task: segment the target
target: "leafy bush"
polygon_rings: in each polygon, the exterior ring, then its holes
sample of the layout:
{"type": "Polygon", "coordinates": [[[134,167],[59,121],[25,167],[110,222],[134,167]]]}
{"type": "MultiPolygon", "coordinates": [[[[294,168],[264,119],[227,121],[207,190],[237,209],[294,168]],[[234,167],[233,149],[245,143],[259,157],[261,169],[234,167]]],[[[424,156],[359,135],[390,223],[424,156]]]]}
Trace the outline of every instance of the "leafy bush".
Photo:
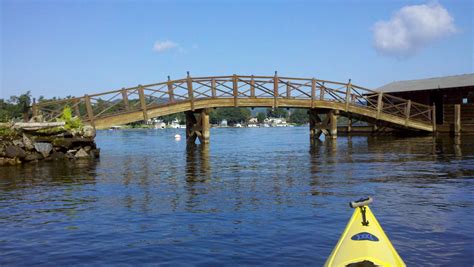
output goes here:
{"type": "Polygon", "coordinates": [[[64,121],[65,123],[65,129],[69,130],[74,129],[78,129],[82,128],[83,125],[81,121],[78,117],[73,117],[72,114],[72,110],[69,106],[65,106],[62,114],[59,118],[58,121],[64,121]]]}

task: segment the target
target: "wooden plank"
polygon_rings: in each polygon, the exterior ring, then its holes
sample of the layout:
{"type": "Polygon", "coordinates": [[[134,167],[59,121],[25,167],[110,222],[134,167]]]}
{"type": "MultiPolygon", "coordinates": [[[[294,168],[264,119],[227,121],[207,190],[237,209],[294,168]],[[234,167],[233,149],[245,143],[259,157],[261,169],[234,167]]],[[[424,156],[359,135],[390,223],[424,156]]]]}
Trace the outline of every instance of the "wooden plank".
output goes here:
{"type": "Polygon", "coordinates": [[[314,108],[315,107],[315,103],[313,102],[315,102],[316,86],[316,80],[314,77],[311,81],[311,108],[314,108]]]}
{"type": "Polygon", "coordinates": [[[144,90],[142,86],[140,84],[138,90],[140,103],[141,109],[143,113],[143,118],[146,122],[148,120],[147,109],[146,105],[146,101],[144,93],[144,90]]]}

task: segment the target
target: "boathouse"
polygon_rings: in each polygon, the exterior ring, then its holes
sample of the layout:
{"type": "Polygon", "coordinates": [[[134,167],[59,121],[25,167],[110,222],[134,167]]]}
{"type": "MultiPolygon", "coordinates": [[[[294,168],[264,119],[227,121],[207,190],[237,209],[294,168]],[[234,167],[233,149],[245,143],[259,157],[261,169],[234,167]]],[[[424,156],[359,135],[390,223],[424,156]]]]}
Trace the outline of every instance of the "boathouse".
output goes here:
{"type": "Polygon", "coordinates": [[[390,94],[399,97],[428,105],[434,105],[436,109],[436,130],[439,132],[455,132],[455,120],[460,114],[460,131],[474,133],[474,73],[468,74],[414,80],[396,81],[385,85],[378,88],[377,91],[390,94]],[[456,115],[456,109],[459,109],[456,115]]]}

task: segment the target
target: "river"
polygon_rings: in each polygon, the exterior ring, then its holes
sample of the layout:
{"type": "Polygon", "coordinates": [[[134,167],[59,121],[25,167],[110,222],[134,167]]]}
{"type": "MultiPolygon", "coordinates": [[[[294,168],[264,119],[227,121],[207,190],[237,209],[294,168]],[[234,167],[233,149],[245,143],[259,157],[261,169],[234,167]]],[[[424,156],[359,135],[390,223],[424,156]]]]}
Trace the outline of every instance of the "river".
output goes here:
{"type": "Polygon", "coordinates": [[[474,136],[464,136],[455,143],[452,137],[339,136],[336,142],[324,141],[310,145],[307,127],[288,128],[212,128],[210,145],[187,147],[184,140],[175,141],[173,137],[177,132],[184,136],[184,129],[99,131],[96,139],[101,151],[101,158],[95,161],[75,162],[45,162],[0,168],[0,265],[146,264],[183,265],[244,265],[321,266],[330,253],[352,214],[347,202],[369,195],[375,198],[371,208],[401,256],[409,266],[472,266],[474,254],[474,136]]]}

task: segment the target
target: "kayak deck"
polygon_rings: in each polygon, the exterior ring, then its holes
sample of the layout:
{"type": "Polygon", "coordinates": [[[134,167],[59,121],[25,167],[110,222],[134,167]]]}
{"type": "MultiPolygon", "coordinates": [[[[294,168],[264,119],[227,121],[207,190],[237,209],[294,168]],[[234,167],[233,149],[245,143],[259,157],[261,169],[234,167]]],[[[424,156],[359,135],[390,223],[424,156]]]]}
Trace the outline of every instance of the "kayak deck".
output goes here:
{"type": "Polygon", "coordinates": [[[406,266],[405,264],[393,246],[370,209],[368,206],[356,207],[353,214],[342,235],[325,264],[325,266],[406,266]]]}

